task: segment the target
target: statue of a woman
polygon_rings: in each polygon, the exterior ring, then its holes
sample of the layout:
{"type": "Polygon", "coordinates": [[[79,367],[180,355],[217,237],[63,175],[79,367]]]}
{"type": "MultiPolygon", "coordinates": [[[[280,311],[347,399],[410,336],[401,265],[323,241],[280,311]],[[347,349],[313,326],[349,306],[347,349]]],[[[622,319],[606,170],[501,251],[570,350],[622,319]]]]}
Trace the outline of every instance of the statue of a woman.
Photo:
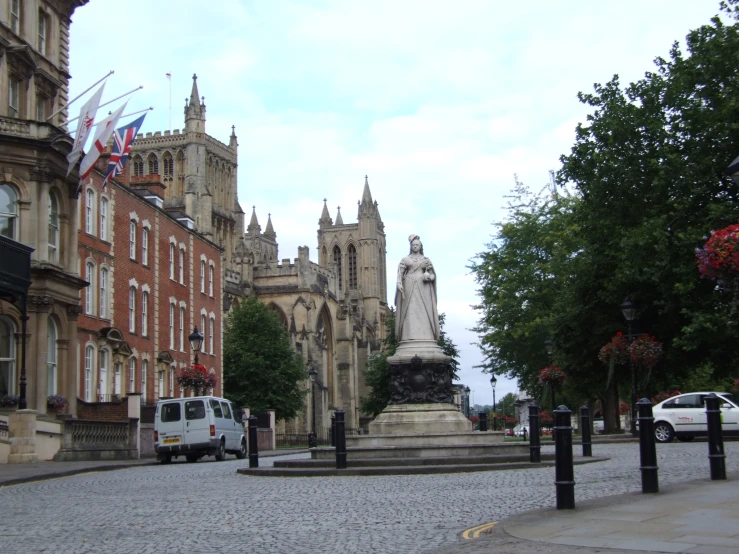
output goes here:
{"type": "Polygon", "coordinates": [[[396,318],[396,337],[398,341],[419,340],[428,340],[439,341],[439,320],[436,302],[436,285],[434,269],[430,259],[423,255],[423,246],[418,235],[413,234],[409,236],[410,248],[410,254],[402,259],[398,267],[396,296],[395,303],[397,311],[396,318]]]}

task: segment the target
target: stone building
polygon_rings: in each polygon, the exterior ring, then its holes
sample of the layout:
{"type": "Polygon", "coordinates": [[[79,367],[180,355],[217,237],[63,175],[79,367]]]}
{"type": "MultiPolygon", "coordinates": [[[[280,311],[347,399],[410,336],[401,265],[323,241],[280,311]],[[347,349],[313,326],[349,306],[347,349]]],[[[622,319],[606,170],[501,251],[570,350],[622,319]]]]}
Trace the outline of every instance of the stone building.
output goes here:
{"type": "MultiPolygon", "coordinates": [[[[77,196],[79,177],[75,170],[68,176],[66,156],[73,142],[62,125],[67,119],[66,109],[54,115],[68,100],[70,18],[77,7],[87,4],[87,0],[5,0],[0,7],[0,234],[34,248],[32,255],[26,340],[27,394],[28,408],[47,412],[47,395],[60,394],[68,398],[73,410],[77,391],[75,341],[80,304],[80,292],[87,284],[79,275],[76,246],[77,196]]],[[[21,312],[11,303],[0,299],[0,395],[20,393],[21,312]]]]}
{"type": "MultiPolygon", "coordinates": [[[[384,336],[387,311],[387,287],[385,273],[385,241],[384,226],[366,179],[358,210],[358,223],[345,224],[339,211],[334,223],[325,205],[318,224],[318,263],[309,261],[309,247],[301,247],[295,260],[279,259],[277,235],[269,215],[263,232],[254,207],[244,233],[245,218],[237,195],[237,138],[233,126],[227,145],[206,133],[206,105],[198,90],[197,77],[193,76],[191,94],[184,107],[184,129],[140,134],[133,146],[131,160],[122,178],[133,189],[144,189],[164,197],[164,209],[177,211],[191,219],[198,233],[223,248],[223,315],[248,296],[256,296],[276,311],[287,328],[295,347],[318,373],[315,391],[317,426],[326,427],[332,410],[340,407],[346,410],[348,427],[360,427],[359,398],[365,391],[363,375],[368,355],[379,350],[384,336]]],[[[311,412],[295,423],[301,432],[312,427],[311,412]]]]}

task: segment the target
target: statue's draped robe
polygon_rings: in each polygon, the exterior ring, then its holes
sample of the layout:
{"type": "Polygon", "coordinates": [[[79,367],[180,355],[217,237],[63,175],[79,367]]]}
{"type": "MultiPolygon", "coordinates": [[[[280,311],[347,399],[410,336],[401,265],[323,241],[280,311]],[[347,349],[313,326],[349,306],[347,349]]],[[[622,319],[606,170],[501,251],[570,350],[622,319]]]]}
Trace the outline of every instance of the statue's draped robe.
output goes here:
{"type": "Polygon", "coordinates": [[[398,341],[411,340],[439,340],[439,321],[436,298],[436,279],[427,282],[422,279],[426,265],[430,274],[434,274],[431,261],[423,255],[410,255],[403,258],[399,264],[398,279],[402,279],[404,294],[396,290],[395,304],[397,309],[396,324],[396,337],[398,341]]]}

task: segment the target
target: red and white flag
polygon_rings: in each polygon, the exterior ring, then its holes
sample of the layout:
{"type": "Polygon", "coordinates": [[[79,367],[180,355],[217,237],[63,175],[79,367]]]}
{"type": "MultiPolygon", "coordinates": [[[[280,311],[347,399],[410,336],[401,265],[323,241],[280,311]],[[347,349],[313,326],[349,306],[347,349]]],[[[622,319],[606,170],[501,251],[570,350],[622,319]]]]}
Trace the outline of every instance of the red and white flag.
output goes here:
{"type": "Polygon", "coordinates": [[[78,120],[77,130],[72,149],[67,156],[69,164],[67,174],[68,175],[80,157],[85,144],[91,132],[94,121],[102,95],[105,84],[104,82],[88,101],[82,106],[78,120]]]}
{"type": "Polygon", "coordinates": [[[95,163],[101,154],[105,149],[106,144],[112,135],[127,103],[124,103],[120,108],[99,123],[92,145],[80,164],[80,182],[84,181],[91,173],[95,163]]]}

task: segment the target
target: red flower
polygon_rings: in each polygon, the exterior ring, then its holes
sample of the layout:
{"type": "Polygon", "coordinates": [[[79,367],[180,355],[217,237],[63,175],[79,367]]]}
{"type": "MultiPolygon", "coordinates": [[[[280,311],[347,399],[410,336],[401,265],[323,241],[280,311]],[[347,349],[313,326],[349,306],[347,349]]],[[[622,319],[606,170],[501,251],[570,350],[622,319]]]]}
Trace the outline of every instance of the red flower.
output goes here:
{"type": "Polygon", "coordinates": [[[550,365],[539,371],[538,377],[541,384],[546,384],[552,386],[561,386],[565,380],[566,376],[562,369],[555,365],[550,365]]]}
{"type": "Polygon", "coordinates": [[[627,340],[620,331],[611,340],[611,341],[602,347],[598,355],[599,360],[606,365],[610,365],[611,358],[615,358],[614,362],[617,365],[625,365],[628,361],[628,351],[629,345],[627,340]]]}
{"type": "Polygon", "coordinates": [[[653,337],[647,334],[642,334],[635,338],[633,342],[629,345],[628,351],[631,358],[636,363],[647,368],[653,368],[661,359],[663,355],[663,351],[662,344],[653,337]]]}
{"type": "Polygon", "coordinates": [[[215,373],[209,373],[205,367],[201,365],[194,365],[191,367],[185,367],[179,371],[176,378],[181,388],[187,388],[194,389],[199,392],[206,393],[208,389],[214,389],[217,383],[217,377],[215,373]]]}
{"type": "Polygon", "coordinates": [[[703,248],[696,249],[697,264],[701,276],[715,281],[728,282],[739,276],[739,224],[734,224],[717,231],[712,231],[711,236],[706,242],[703,248]]]}

